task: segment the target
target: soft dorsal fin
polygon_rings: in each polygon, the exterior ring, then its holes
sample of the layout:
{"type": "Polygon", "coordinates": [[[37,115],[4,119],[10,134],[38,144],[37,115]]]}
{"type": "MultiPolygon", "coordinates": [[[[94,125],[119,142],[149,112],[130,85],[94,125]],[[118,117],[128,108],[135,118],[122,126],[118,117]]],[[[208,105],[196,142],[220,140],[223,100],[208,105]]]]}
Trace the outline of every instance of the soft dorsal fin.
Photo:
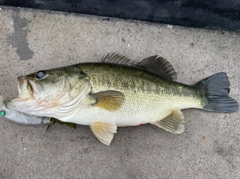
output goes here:
{"type": "Polygon", "coordinates": [[[165,59],[156,55],[144,59],[140,62],[135,65],[137,67],[139,67],[145,69],[145,70],[153,73],[160,76],[165,79],[170,80],[176,80],[177,78],[177,74],[172,65],[165,59]]]}
{"type": "Polygon", "coordinates": [[[103,91],[96,93],[92,94],[91,96],[96,99],[96,102],[92,105],[100,108],[113,112],[119,110],[125,102],[125,95],[123,93],[116,91],[108,90],[110,91],[103,91]]]}
{"type": "Polygon", "coordinates": [[[130,59],[125,56],[124,56],[114,53],[109,54],[111,53],[107,54],[107,56],[103,57],[101,60],[102,63],[107,63],[120,64],[129,66],[134,65],[134,62],[130,60],[130,59]]]}
{"type": "Polygon", "coordinates": [[[180,109],[176,109],[172,110],[171,114],[165,118],[161,120],[153,122],[150,123],[153,125],[159,126],[158,127],[175,134],[181,134],[184,130],[184,117],[180,109]]]}

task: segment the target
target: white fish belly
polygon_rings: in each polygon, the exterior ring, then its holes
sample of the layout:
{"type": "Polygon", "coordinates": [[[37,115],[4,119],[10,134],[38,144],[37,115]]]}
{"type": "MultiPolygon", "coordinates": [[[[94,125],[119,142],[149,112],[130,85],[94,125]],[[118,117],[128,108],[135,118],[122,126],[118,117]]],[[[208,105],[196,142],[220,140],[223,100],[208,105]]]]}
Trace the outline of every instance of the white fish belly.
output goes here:
{"type": "Polygon", "coordinates": [[[61,120],[66,122],[70,122],[82,125],[89,125],[95,122],[100,122],[111,123],[115,124],[120,127],[127,126],[136,126],[160,120],[168,116],[172,111],[174,109],[179,108],[177,109],[196,108],[201,108],[201,104],[200,101],[185,97],[176,99],[174,96],[171,96],[166,99],[166,97],[161,97],[157,99],[156,96],[151,96],[147,99],[141,100],[141,99],[133,101],[134,100],[126,100],[126,103],[117,111],[112,112],[93,106],[87,106],[83,107],[73,114],[60,119],[61,120]]]}
{"type": "Polygon", "coordinates": [[[149,123],[153,117],[154,116],[146,115],[147,114],[143,111],[138,113],[137,110],[135,114],[128,115],[130,114],[121,110],[116,112],[112,112],[102,109],[95,107],[91,107],[89,108],[84,108],[81,112],[77,113],[73,116],[71,116],[65,117],[59,120],[63,120],[61,121],[76,123],[82,125],[89,125],[95,122],[99,122],[112,123],[117,125],[118,126],[134,126],[146,123],[149,123]]]}

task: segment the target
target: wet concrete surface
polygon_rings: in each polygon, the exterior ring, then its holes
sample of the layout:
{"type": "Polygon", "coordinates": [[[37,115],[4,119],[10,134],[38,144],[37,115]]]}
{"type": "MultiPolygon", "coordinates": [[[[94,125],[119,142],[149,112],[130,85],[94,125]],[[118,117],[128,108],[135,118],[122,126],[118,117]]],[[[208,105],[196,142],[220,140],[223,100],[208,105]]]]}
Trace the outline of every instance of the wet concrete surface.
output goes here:
{"type": "MultiPolygon", "coordinates": [[[[239,112],[228,114],[211,113],[193,109],[182,111],[187,121],[185,131],[180,135],[175,135],[150,125],[144,125],[140,127],[131,127],[119,128],[110,146],[105,146],[96,139],[88,126],[78,126],[76,130],[64,125],[56,124],[44,133],[45,126],[26,126],[13,123],[1,117],[0,122],[0,178],[110,178],[125,178],[178,179],[182,178],[189,179],[238,179],[240,174],[240,129],[239,112]]],[[[123,54],[136,61],[152,55],[159,55],[169,60],[175,68],[178,74],[178,81],[187,84],[193,84],[206,77],[221,71],[227,72],[231,83],[231,96],[240,102],[240,35],[235,33],[187,28],[167,25],[100,17],[23,9],[0,7],[0,94],[7,100],[17,95],[17,76],[23,75],[44,69],[69,65],[82,62],[97,62],[105,55],[112,52],[123,54]]]]}

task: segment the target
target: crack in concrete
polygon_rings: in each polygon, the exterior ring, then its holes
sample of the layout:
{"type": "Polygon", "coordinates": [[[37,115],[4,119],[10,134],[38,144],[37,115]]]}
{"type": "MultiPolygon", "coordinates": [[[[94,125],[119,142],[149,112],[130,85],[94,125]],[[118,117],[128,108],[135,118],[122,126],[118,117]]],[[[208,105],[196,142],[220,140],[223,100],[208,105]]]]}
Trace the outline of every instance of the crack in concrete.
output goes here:
{"type": "Polygon", "coordinates": [[[22,60],[28,60],[33,58],[34,52],[29,48],[29,44],[27,41],[27,36],[30,31],[27,26],[30,21],[29,20],[25,18],[21,18],[19,15],[19,12],[13,12],[12,17],[13,19],[14,31],[8,38],[9,43],[14,47],[17,48],[16,52],[19,56],[21,61],[22,60]]]}

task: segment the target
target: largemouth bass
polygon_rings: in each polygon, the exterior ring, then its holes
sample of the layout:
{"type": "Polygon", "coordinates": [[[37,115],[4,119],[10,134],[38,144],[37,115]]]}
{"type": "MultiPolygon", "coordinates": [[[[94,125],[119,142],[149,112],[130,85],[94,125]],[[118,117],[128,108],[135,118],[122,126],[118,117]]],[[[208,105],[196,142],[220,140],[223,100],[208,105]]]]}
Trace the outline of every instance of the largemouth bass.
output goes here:
{"type": "Polygon", "coordinates": [[[135,63],[124,56],[116,54],[110,54],[102,59],[101,63],[85,63],[59,68],[47,70],[43,70],[24,76],[18,78],[18,84],[19,96],[13,99],[7,103],[7,108],[16,110],[25,113],[38,116],[45,116],[55,118],[61,121],[85,125],[89,125],[96,137],[104,144],[109,145],[118,127],[129,126],[137,126],[148,123],[152,124],[158,127],[175,134],[181,134],[184,130],[184,117],[180,109],[194,108],[217,112],[234,112],[238,110],[238,105],[237,101],[229,97],[229,90],[230,84],[226,73],[222,72],[211,76],[203,80],[192,86],[187,85],[176,82],[176,73],[172,65],[166,60],[160,57],[154,56],[144,59],[140,63],[135,63]]]}

